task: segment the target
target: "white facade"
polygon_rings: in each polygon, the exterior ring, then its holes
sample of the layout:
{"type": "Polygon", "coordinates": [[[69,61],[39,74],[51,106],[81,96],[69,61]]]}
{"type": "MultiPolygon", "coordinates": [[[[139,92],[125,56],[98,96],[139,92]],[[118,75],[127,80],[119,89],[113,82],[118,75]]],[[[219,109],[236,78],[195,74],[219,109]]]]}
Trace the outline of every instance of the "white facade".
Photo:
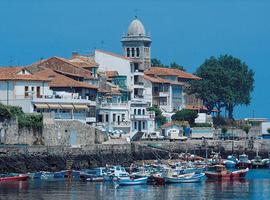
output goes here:
{"type": "Polygon", "coordinates": [[[52,93],[53,92],[49,89],[48,82],[38,81],[0,81],[0,101],[2,104],[9,105],[18,106],[22,107],[23,111],[27,113],[32,113],[34,110],[32,103],[32,99],[38,97],[36,96],[51,95],[52,93]]]}

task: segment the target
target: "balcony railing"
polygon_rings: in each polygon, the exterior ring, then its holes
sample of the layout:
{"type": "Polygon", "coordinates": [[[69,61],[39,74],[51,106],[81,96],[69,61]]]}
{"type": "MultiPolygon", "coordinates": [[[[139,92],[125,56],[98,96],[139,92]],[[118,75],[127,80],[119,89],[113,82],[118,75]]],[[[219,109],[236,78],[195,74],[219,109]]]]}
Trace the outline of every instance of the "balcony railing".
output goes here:
{"type": "Polygon", "coordinates": [[[119,109],[123,108],[121,109],[127,109],[128,107],[128,103],[101,103],[100,108],[107,109],[111,109],[115,108],[119,109]]]}

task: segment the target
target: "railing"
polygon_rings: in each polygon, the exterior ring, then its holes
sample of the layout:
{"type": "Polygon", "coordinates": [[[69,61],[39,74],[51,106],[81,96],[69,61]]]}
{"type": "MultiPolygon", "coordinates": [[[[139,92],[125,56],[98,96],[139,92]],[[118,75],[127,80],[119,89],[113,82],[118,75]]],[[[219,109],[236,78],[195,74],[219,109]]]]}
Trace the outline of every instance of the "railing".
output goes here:
{"type": "Polygon", "coordinates": [[[145,84],[142,82],[134,82],[134,85],[138,85],[143,86],[145,84]]]}
{"type": "Polygon", "coordinates": [[[101,103],[100,108],[124,108],[122,109],[128,108],[128,104],[126,103],[101,103]]]}

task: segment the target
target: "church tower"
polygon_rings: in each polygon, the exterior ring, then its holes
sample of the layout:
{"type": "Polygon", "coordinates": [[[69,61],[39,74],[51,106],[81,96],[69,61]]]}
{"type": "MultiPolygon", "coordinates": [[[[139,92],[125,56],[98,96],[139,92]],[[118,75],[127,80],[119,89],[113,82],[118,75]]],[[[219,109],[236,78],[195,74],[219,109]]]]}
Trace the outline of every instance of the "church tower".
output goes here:
{"type": "Polygon", "coordinates": [[[150,36],[146,34],[145,29],[141,21],[137,19],[137,16],[129,25],[127,34],[124,35],[121,40],[124,51],[126,57],[130,58],[134,61],[135,65],[135,69],[137,68],[141,70],[143,70],[147,69],[151,67],[151,51],[150,46],[152,41],[151,40],[150,36]]]}

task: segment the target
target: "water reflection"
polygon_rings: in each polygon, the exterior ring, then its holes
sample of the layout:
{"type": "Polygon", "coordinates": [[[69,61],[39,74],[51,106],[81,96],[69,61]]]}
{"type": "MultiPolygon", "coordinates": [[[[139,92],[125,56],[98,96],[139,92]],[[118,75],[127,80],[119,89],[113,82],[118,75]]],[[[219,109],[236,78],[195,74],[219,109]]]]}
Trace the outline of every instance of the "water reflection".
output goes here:
{"type": "Polygon", "coordinates": [[[164,199],[190,199],[188,200],[197,199],[195,200],[202,199],[254,199],[258,200],[265,199],[270,200],[270,175],[269,170],[265,171],[258,171],[254,170],[250,171],[246,179],[231,181],[209,181],[207,180],[201,183],[176,184],[160,185],[133,186],[119,187],[115,188],[114,184],[106,183],[94,183],[78,181],[66,181],[62,180],[54,181],[34,181],[24,182],[0,183],[0,199],[39,199],[60,200],[65,199],[69,200],[92,199],[106,199],[110,200],[133,199],[140,200],[145,199],[149,200],[164,199]]]}

